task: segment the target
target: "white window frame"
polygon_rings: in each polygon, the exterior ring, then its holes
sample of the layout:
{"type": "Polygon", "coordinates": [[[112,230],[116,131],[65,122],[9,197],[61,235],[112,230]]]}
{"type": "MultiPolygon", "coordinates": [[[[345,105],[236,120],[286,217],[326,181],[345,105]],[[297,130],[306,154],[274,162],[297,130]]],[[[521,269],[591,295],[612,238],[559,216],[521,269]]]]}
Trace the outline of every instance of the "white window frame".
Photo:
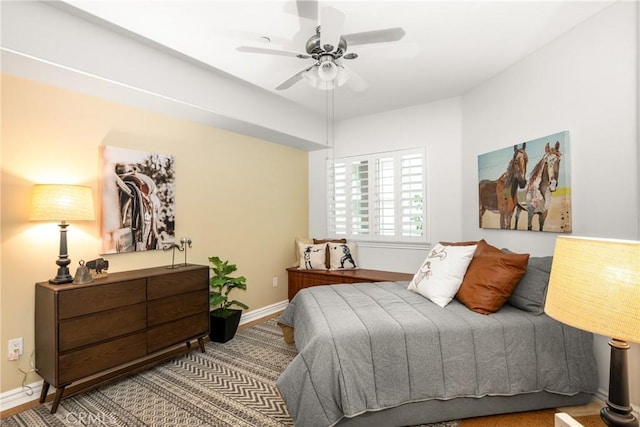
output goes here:
{"type": "Polygon", "coordinates": [[[427,161],[426,148],[418,148],[327,159],[327,235],[333,238],[345,238],[356,241],[418,243],[428,242],[428,224],[427,161]],[[418,156],[421,161],[421,171],[415,179],[421,180],[421,201],[422,209],[420,222],[411,221],[412,226],[421,226],[421,235],[403,235],[403,219],[407,217],[406,212],[403,216],[402,183],[402,158],[418,156]],[[392,215],[387,216],[387,222],[380,215],[381,204],[380,177],[377,167],[383,158],[393,163],[392,169],[386,169],[392,176],[392,191],[389,186],[387,194],[393,200],[392,215]],[[361,180],[352,179],[352,167],[366,161],[367,176],[360,175],[361,180]],[[344,174],[338,174],[340,181],[335,183],[335,165],[344,165],[344,174]],[[353,208],[360,201],[368,209],[363,216],[361,212],[355,212],[353,208]],[[392,234],[381,232],[385,225],[393,230],[392,234]],[[336,214],[336,209],[341,212],[336,214]],[[357,196],[362,193],[362,197],[357,196]]]}

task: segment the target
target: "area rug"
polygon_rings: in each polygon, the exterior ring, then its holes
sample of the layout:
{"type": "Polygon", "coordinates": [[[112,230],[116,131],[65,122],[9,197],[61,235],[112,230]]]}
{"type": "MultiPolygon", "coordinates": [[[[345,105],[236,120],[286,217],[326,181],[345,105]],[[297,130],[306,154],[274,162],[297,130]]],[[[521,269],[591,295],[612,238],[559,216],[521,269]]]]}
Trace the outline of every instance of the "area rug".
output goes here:
{"type": "MultiPolygon", "coordinates": [[[[83,426],[91,425],[132,427],[137,426],[170,426],[271,427],[292,426],[293,422],[275,386],[276,379],[297,353],[295,347],[284,343],[281,330],[273,319],[238,332],[234,339],[224,344],[206,343],[206,354],[196,350],[148,370],[96,389],[62,400],[56,413],[50,414],[51,403],[46,403],[2,420],[2,426],[12,427],[83,426]]],[[[444,423],[430,424],[429,427],[459,427],[458,420],[444,423]]]]}

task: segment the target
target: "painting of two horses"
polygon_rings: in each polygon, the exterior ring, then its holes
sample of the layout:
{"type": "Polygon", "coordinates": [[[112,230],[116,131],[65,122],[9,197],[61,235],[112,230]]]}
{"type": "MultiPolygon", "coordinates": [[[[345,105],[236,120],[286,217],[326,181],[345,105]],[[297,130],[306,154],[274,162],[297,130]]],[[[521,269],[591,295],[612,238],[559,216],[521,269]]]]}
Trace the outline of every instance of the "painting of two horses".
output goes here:
{"type": "Polygon", "coordinates": [[[479,227],[484,228],[571,233],[571,189],[569,172],[569,131],[561,132],[487,153],[478,156],[479,198],[479,227]]]}

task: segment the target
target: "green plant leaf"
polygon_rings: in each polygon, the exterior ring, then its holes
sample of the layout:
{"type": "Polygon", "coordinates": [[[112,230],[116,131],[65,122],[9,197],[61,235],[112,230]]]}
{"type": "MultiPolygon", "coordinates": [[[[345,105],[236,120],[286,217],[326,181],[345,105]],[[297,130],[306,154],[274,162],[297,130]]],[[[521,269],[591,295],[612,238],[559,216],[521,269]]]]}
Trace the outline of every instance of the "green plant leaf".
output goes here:
{"type": "Polygon", "coordinates": [[[228,310],[229,306],[236,305],[248,310],[248,306],[236,300],[228,301],[228,294],[234,289],[247,290],[246,278],[244,276],[232,277],[229,275],[237,270],[236,264],[229,264],[229,261],[223,261],[218,256],[208,258],[212,265],[211,269],[214,273],[210,279],[210,306],[214,311],[223,310],[228,310]]]}
{"type": "Polygon", "coordinates": [[[241,307],[246,310],[247,309],[249,309],[249,307],[243,303],[240,302],[236,300],[233,300],[229,302],[229,305],[236,305],[241,307]]]}

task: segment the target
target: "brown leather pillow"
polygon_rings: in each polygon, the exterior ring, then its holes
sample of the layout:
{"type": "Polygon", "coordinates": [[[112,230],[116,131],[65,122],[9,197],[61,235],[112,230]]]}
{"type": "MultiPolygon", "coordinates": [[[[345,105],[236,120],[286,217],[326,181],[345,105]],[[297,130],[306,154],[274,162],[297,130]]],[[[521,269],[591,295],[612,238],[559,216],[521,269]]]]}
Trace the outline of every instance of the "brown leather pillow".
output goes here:
{"type": "MultiPolygon", "coordinates": [[[[347,243],[347,239],[346,238],[338,239],[319,239],[313,238],[313,240],[314,244],[333,243],[347,243]]],[[[328,249],[328,247],[326,253],[325,265],[328,270],[330,267],[330,253],[328,249]]]]}
{"type": "Polygon", "coordinates": [[[479,313],[488,314],[498,311],[507,300],[524,274],[528,264],[529,254],[523,254],[505,253],[481,240],[466,273],[461,286],[456,295],[457,299],[470,309],[479,313]]]}

